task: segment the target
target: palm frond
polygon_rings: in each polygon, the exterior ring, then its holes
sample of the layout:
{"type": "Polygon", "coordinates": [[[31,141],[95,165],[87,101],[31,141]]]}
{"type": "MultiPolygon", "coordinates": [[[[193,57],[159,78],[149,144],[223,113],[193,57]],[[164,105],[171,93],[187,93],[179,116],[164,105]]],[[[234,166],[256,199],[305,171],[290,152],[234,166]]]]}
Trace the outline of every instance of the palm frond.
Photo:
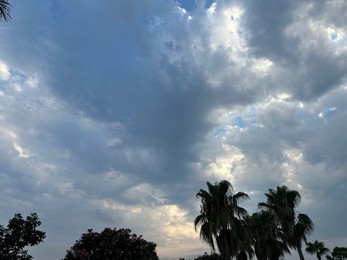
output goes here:
{"type": "Polygon", "coordinates": [[[7,0],[0,0],[0,20],[9,21],[11,19],[10,12],[10,8],[11,6],[7,0]]]}

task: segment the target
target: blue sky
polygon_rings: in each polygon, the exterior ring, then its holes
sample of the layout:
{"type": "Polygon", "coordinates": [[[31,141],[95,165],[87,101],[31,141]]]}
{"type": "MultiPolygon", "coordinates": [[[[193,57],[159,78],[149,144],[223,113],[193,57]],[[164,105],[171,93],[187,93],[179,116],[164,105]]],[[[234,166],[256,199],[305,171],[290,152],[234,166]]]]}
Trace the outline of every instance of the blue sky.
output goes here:
{"type": "Polygon", "coordinates": [[[302,193],[302,202],[298,210],[310,215],[317,227],[309,239],[324,241],[328,247],[347,246],[347,210],[344,200],[347,189],[347,69],[347,3],[339,0],[323,1],[216,1],[128,0],[124,1],[12,0],[12,22],[0,24],[0,196],[0,223],[4,224],[17,212],[24,214],[37,212],[43,223],[42,228],[48,233],[44,244],[29,250],[36,259],[60,259],[88,227],[99,231],[106,227],[126,227],[158,244],[157,250],[161,260],[194,257],[210,249],[199,241],[192,222],[199,211],[199,204],[194,195],[209,181],[229,180],[237,191],[247,192],[252,199],[244,205],[252,214],[268,189],[283,184],[302,193]]]}
{"type": "Polygon", "coordinates": [[[180,0],[182,1],[177,1],[181,7],[187,10],[187,11],[191,11],[195,9],[197,6],[201,5],[205,8],[208,8],[215,2],[211,0],[180,0]]]}

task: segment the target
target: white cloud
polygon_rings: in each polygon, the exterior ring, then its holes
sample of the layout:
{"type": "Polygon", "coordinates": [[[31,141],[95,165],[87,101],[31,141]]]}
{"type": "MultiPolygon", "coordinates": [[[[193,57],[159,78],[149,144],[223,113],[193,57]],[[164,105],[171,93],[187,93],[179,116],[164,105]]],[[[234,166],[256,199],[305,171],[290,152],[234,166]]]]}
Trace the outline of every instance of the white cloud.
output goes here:
{"type": "Polygon", "coordinates": [[[10,79],[11,74],[9,69],[7,65],[7,64],[0,60],[0,80],[6,81],[10,79]]]}
{"type": "Polygon", "coordinates": [[[24,149],[19,145],[15,143],[13,145],[15,149],[18,153],[18,156],[22,158],[30,158],[30,157],[25,151],[24,153],[24,149]]]}

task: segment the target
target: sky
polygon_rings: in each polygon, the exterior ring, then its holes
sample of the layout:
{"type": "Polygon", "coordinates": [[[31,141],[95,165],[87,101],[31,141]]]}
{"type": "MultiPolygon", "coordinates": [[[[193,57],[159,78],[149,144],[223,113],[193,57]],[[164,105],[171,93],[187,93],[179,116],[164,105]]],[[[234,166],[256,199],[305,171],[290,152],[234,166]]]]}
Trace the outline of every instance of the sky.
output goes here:
{"type": "MultiPolygon", "coordinates": [[[[307,239],[323,241],[331,249],[336,246],[347,246],[347,208],[346,204],[347,180],[347,2],[343,0],[270,0],[266,1],[236,0],[197,1],[155,0],[75,0],[12,0],[11,23],[0,22],[0,223],[4,225],[17,211],[25,215],[37,211],[47,236],[43,244],[28,250],[37,260],[61,259],[78,238],[89,228],[100,231],[107,227],[128,228],[145,239],[156,243],[159,257],[165,260],[195,257],[211,250],[199,238],[199,234],[194,230],[193,221],[200,209],[196,194],[208,181],[212,183],[225,179],[231,182],[235,191],[247,192],[252,199],[242,204],[250,213],[256,212],[258,202],[265,201],[264,193],[282,184],[300,192],[302,199],[298,211],[309,215],[315,224],[315,232],[307,239]]],[[[285,258],[298,259],[295,252],[285,258]]]]}

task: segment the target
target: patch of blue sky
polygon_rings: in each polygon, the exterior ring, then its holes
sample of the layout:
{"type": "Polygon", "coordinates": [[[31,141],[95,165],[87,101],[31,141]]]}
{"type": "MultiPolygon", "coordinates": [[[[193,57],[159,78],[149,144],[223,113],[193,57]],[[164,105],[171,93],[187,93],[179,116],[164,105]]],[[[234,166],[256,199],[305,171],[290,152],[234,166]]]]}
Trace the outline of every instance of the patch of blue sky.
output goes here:
{"type": "Polygon", "coordinates": [[[227,125],[223,125],[225,126],[219,128],[213,133],[213,137],[216,138],[222,135],[226,132],[225,129],[227,125]]]}
{"type": "MultiPolygon", "coordinates": [[[[178,2],[179,2],[182,8],[184,8],[185,10],[190,11],[193,10],[196,6],[196,2],[200,0],[179,0],[178,2]]],[[[205,6],[205,8],[209,8],[215,2],[213,0],[205,0],[205,1],[203,0],[202,1],[204,1],[205,2],[205,5],[204,6],[205,6]]],[[[200,1],[201,2],[201,0],[200,1]]]]}
{"type": "Polygon", "coordinates": [[[332,40],[336,40],[337,38],[337,34],[338,33],[334,32],[330,34],[330,39],[332,40]]]}
{"type": "Polygon", "coordinates": [[[218,137],[226,132],[226,128],[232,126],[232,127],[236,127],[240,129],[249,128],[247,127],[253,126],[258,124],[256,114],[254,109],[253,108],[250,112],[250,113],[244,115],[236,114],[231,114],[230,117],[230,122],[223,125],[223,126],[216,129],[213,134],[214,137],[218,137]]]}
{"type": "Polygon", "coordinates": [[[328,119],[335,115],[338,111],[339,110],[335,107],[326,107],[323,111],[318,114],[318,117],[328,119]]]}

